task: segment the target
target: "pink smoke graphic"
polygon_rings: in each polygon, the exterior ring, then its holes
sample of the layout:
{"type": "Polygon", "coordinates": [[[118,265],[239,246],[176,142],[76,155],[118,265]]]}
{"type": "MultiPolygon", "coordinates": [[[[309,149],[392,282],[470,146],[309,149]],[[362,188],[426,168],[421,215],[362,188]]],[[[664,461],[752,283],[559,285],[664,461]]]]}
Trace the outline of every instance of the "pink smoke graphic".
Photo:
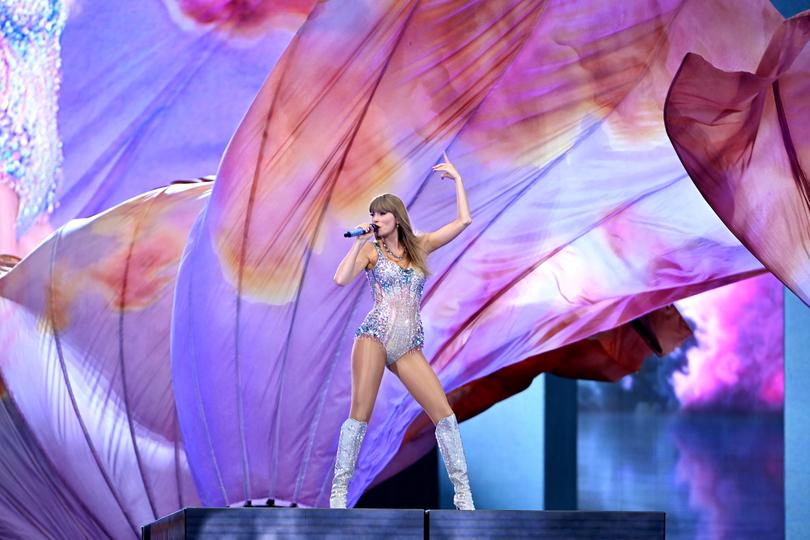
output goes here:
{"type": "Polygon", "coordinates": [[[783,286],[771,273],[699,294],[678,302],[677,307],[685,317],[694,323],[697,346],[687,350],[688,370],[673,373],[672,382],[683,409],[765,410],[777,411],[782,409],[784,400],[784,363],[783,286]]]}

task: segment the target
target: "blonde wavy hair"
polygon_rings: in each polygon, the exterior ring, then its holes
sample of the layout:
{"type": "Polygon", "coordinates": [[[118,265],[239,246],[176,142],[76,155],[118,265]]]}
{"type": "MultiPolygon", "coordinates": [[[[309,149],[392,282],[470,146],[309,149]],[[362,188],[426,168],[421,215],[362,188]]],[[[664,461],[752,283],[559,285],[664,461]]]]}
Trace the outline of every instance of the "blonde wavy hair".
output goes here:
{"type": "Polygon", "coordinates": [[[427,260],[427,255],[423,246],[413,230],[408,212],[403,202],[398,196],[388,193],[377,196],[373,199],[369,206],[369,213],[378,212],[389,212],[393,214],[400,227],[397,227],[398,235],[398,240],[403,247],[410,263],[423,272],[425,276],[430,275],[426,260],[427,260]]]}

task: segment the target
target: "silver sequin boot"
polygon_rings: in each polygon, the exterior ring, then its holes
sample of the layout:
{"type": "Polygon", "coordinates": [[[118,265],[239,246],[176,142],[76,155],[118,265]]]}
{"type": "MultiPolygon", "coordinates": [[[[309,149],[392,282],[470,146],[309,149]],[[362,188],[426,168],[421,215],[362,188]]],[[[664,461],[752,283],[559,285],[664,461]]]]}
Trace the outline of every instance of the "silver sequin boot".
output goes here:
{"type": "Polygon", "coordinates": [[[454,487],[454,504],[458,510],[471,510],[475,509],[469,484],[467,466],[460,433],[456,418],[454,414],[440,420],[436,426],[436,439],[449,477],[454,487]]]}
{"type": "Polygon", "coordinates": [[[346,508],[347,502],[348,483],[355,470],[355,465],[361,444],[365,436],[368,424],[348,417],[341,426],[335,465],[334,477],[332,485],[330,500],[330,508],[346,508]]]}

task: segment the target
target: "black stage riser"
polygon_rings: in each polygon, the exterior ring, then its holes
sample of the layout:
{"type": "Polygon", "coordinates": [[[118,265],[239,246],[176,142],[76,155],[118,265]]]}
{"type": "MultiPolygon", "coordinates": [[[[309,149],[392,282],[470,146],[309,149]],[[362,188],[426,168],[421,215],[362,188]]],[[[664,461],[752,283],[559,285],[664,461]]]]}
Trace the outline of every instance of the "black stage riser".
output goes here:
{"type": "Polygon", "coordinates": [[[505,539],[532,538],[552,540],[665,540],[665,513],[659,512],[520,511],[479,510],[472,512],[449,510],[427,510],[355,509],[344,510],[254,507],[250,508],[186,508],[142,528],[143,540],[245,540],[255,538],[304,539],[319,538],[359,540],[364,539],[505,539]]]}

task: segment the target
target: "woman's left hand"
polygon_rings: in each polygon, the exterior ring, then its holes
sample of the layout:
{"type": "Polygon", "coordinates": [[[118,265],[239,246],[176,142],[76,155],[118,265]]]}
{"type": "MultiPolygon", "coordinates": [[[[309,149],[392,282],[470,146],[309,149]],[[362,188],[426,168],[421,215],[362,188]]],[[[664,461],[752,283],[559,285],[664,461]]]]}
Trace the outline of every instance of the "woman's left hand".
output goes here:
{"type": "Polygon", "coordinates": [[[442,172],[442,178],[451,178],[455,180],[460,180],[461,176],[460,174],[453,165],[450,161],[445,152],[443,152],[443,156],[444,162],[433,166],[432,169],[435,172],[442,172]]]}

